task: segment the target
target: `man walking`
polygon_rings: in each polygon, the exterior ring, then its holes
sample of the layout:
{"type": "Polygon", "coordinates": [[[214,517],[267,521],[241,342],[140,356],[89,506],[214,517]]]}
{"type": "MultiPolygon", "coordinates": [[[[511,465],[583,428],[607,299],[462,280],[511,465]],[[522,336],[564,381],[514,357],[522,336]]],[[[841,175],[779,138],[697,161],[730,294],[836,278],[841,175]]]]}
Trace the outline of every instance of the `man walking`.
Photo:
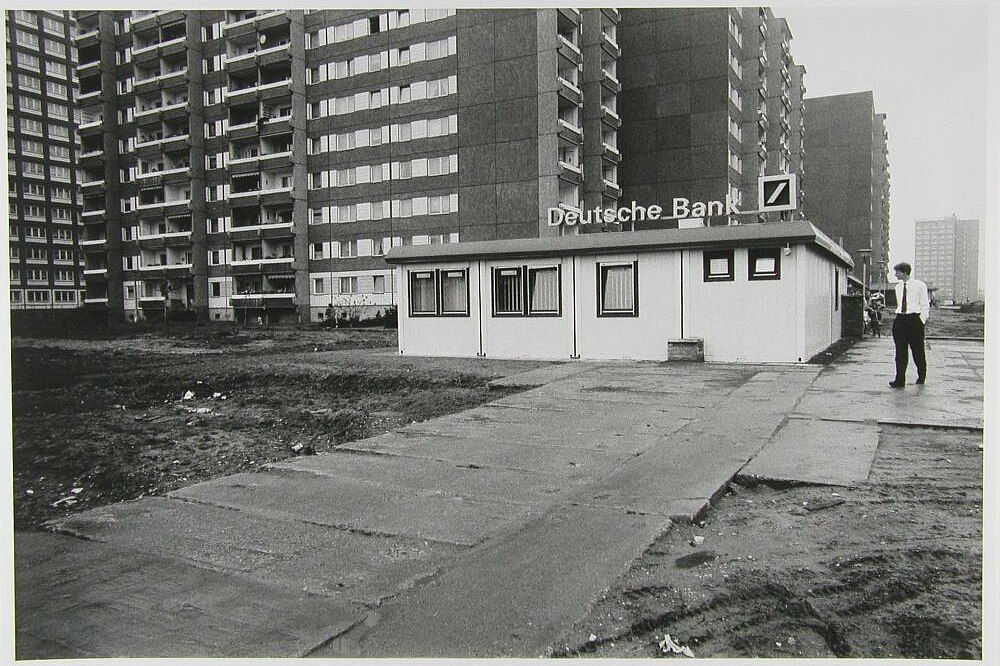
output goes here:
{"type": "Polygon", "coordinates": [[[902,262],[893,267],[897,279],[896,288],[897,309],[892,331],[895,347],[895,361],[896,371],[894,380],[888,384],[893,388],[902,388],[905,384],[905,379],[908,362],[908,358],[911,352],[917,371],[916,384],[924,384],[926,377],[926,361],[924,343],[924,327],[929,315],[929,299],[926,284],[919,280],[911,278],[912,268],[910,264],[902,262]]]}

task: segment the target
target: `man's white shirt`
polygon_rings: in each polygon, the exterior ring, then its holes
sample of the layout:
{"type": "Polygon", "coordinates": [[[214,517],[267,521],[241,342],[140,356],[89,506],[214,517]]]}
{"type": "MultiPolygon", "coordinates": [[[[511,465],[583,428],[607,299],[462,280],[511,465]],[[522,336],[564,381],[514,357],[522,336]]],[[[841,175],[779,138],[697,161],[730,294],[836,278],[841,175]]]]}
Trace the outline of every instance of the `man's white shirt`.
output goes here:
{"type": "Polygon", "coordinates": [[[907,303],[907,309],[906,314],[919,314],[922,322],[926,324],[929,314],[930,305],[927,287],[925,283],[912,277],[905,281],[899,280],[895,286],[897,307],[896,308],[896,314],[902,314],[903,290],[904,283],[906,287],[907,303]]]}

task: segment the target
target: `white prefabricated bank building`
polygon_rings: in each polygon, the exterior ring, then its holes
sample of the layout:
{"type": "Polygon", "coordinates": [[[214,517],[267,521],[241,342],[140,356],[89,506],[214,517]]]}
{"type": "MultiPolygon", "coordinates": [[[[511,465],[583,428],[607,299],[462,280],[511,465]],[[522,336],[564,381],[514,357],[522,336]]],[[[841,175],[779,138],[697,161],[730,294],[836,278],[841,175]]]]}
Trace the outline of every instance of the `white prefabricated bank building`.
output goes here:
{"type": "Polygon", "coordinates": [[[396,267],[399,290],[399,350],[401,354],[546,359],[635,359],[664,361],[691,358],[692,347],[706,361],[737,362],[803,362],[841,337],[840,302],[853,264],[849,254],[807,221],[581,235],[392,248],[385,260],[396,267]]]}

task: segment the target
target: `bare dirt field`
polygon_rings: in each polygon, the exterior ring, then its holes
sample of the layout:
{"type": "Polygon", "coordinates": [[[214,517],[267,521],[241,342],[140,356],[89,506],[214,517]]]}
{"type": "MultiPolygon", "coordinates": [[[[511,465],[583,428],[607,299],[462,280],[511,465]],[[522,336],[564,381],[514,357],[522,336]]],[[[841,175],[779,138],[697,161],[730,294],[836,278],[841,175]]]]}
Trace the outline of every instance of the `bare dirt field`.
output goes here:
{"type": "Polygon", "coordinates": [[[14,493],[15,529],[38,529],[44,521],[74,511],[165,492],[210,478],[259,469],[268,462],[323,451],[342,443],[380,434],[400,425],[466,409],[503,395],[503,391],[487,390],[487,380],[538,367],[543,363],[470,359],[416,359],[397,356],[394,330],[249,330],[175,327],[164,334],[146,333],[107,339],[15,339],[12,346],[14,493]]]}
{"type": "MultiPolygon", "coordinates": [[[[979,431],[884,426],[869,482],[856,487],[733,485],[698,526],[676,526],[658,539],[574,628],[557,656],[629,658],[673,655],[665,636],[697,657],[920,657],[972,659],[981,657],[982,501],[982,435],[979,431]]],[[[416,421],[472,407],[503,394],[485,389],[487,380],[539,367],[544,363],[471,359],[403,358],[394,353],[395,331],[178,329],[75,340],[14,338],[12,353],[15,528],[21,530],[41,529],[43,521],[78,510],[167,491],[213,477],[259,469],[268,462],[319,451],[416,421]]],[[[927,335],[982,337],[983,313],[936,311],[927,335]]]]}

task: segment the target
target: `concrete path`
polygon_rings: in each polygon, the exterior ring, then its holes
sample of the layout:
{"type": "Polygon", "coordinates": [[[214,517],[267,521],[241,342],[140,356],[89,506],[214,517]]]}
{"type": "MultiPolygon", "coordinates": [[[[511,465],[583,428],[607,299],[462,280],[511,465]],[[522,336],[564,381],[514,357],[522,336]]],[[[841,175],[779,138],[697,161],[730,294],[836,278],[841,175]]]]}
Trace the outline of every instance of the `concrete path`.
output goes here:
{"type": "Polygon", "coordinates": [[[928,385],[892,392],[886,385],[891,374],[891,342],[867,339],[832,366],[744,366],[707,364],[567,363],[505,381],[509,386],[541,386],[464,412],[413,425],[324,454],[274,465],[266,472],[225,477],[152,498],[82,512],[50,524],[55,533],[16,535],[17,658],[206,656],[527,657],[544,655],[557,639],[643,550],[674,522],[694,520],[737,473],[762,478],[841,484],[863,481],[873,458],[879,422],[914,422],[977,428],[982,419],[982,344],[932,342],[928,385]]]}

